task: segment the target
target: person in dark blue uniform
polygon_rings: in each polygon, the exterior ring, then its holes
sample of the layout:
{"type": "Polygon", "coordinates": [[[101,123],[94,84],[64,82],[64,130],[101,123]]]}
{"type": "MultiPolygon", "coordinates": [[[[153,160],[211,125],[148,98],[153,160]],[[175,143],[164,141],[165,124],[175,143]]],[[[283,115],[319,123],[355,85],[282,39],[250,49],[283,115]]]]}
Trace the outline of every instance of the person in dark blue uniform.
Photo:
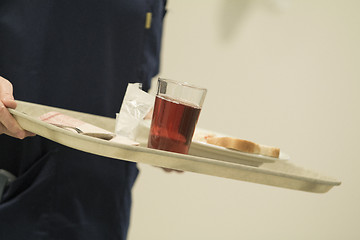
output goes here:
{"type": "Polygon", "coordinates": [[[15,99],[114,118],[120,107],[128,83],[141,82],[145,91],[149,89],[151,78],[158,72],[160,47],[163,18],[165,14],[165,0],[78,0],[64,1],[40,0],[36,1],[20,0],[1,0],[0,5],[0,77],[0,157],[0,167],[18,177],[5,188],[0,205],[0,239],[7,240],[77,239],[98,240],[126,239],[129,222],[131,202],[131,190],[138,173],[135,163],[115,160],[86,153],[63,146],[38,136],[26,137],[32,134],[21,129],[5,107],[15,108],[15,99]]]}

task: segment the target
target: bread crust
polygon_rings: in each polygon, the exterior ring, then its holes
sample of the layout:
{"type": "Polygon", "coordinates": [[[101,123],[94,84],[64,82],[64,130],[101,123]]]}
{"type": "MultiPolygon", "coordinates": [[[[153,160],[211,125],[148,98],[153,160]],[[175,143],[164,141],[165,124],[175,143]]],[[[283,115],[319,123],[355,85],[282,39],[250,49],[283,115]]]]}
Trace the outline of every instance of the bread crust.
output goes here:
{"type": "Polygon", "coordinates": [[[280,149],[275,147],[267,146],[259,144],[246,140],[230,137],[216,137],[210,136],[205,139],[207,143],[215,145],[248,153],[257,154],[278,158],[280,153],[280,149]]]}

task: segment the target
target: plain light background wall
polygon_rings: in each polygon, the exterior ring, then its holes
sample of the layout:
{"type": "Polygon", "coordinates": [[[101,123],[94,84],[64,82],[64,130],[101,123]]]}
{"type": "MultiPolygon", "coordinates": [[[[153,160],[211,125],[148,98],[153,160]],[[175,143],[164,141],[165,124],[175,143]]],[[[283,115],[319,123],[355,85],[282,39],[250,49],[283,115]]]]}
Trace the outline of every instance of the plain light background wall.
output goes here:
{"type": "Polygon", "coordinates": [[[350,240],[360,239],[360,161],[359,157],[360,131],[360,1],[356,0],[169,0],[163,42],[161,76],[194,83],[209,88],[198,126],[204,128],[269,145],[277,146],[292,157],[290,162],[342,180],[342,185],[324,194],[315,194],[190,173],[168,174],[155,167],[139,165],[141,172],[135,186],[129,240],[150,239],[162,240],[205,239],[209,240],[226,239],[252,239],[301,240],[305,239],[350,240]]]}

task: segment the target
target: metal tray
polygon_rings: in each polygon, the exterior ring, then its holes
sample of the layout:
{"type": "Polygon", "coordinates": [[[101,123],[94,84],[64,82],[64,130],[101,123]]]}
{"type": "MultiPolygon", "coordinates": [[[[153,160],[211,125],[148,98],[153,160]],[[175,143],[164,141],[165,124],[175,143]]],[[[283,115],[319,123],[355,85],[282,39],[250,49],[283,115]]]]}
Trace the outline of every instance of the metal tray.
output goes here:
{"type": "Polygon", "coordinates": [[[152,149],[140,146],[132,146],[108,141],[75,133],[69,131],[43,122],[39,120],[39,116],[50,111],[57,111],[84,121],[110,131],[114,131],[115,119],[62,109],[32,103],[17,101],[18,107],[14,110],[9,108],[9,110],[23,128],[36,134],[69,147],[90,153],[117,159],[148,164],[155,166],[175,169],[243,181],[302,191],[318,193],[324,193],[328,191],[333,187],[342,184],[338,180],[325,176],[321,175],[316,172],[296,166],[288,161],[277,161],[270,163],[265,163],[258,167],[250,166],[247,165],[203,157],[180,154],[152,149]]]}

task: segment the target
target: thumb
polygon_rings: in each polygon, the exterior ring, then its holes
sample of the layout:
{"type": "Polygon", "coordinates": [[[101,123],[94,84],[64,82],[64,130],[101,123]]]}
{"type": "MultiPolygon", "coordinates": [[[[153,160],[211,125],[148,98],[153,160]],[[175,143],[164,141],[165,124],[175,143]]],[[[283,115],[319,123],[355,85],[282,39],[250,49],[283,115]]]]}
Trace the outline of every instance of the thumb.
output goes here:
{"type": "Polygon", "coordinates": [[[6,98],[2,100],[2,102],[4,105],[5,106],[9,108],[15,109],[17,106],[17,104],[15,100],[13,99],[8,99],[6,98]]]}
{"type": "Polygon", "coordinates": [[[11,83],[7,80],[4,78],[0,76],[0,101],[7,107],[12,108],[16,108],[16,103],[13,96],[13,87],[11,83]]]}

